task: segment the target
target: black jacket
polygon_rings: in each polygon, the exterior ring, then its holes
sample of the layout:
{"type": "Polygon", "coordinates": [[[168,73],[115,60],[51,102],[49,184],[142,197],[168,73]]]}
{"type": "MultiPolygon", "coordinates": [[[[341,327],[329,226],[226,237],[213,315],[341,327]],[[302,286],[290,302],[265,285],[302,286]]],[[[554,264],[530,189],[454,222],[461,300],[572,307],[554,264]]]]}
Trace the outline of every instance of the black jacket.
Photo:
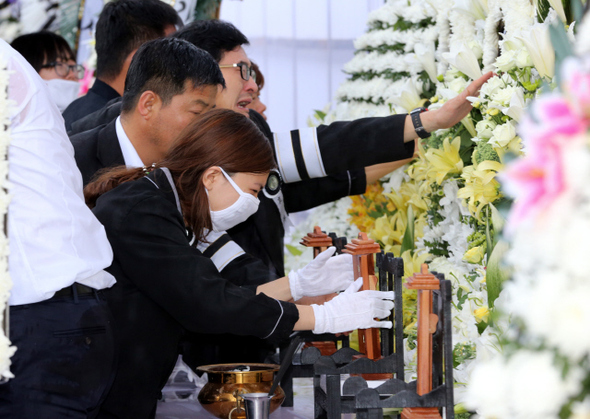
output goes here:
{"type": "Polygon", "coordinates": [[[96,79],[93,85],[85,95],[75,100],[64,110],[63,115],[67,133],[72,129],[72,123],[102,108],[110,101],[115,98],[120,97],[119,93],[103,81],[96,79]]]}
{"type": "MultiPolygon", "coordinates": [[[[75,135],[70,138],[75,150],[75,159],[78,167],[82,174],[84,187],[88,184],[101,169],[124,165],[125,163],[116,132],[115,120],[112,120],[109,124],[97,127],[91,130],[75,135]]],[[[221,272],[226,279],[241,285],[255,286],[283,276],[277,276],[274,269],[269,270],[268,265],[256,258],[256,253],[247,253],[240,255],[227,264],[221,272]]],[[[223,235],[212,245],[222,246],[228,239],[228,235],[223,235]]],[[[212,248],[204,252],[207,257],[213,257],[212,248]]],[[[271,201],[266,204],[275,205],[271,201]]],[[[264,252],[260,249],[259,253],[264,252]]]]}
{"type": "MultiPolygon", "coordinates": [[[[405,114],[380,118],[366,118],[348,122],[337,122],[317,127],[317,143],[327,176],[310,178],[306,170],[305,161],[301,154],[294,153],[300,180],[282,184],[282,191],[287,212],[303,211],[350,195],[363,194],[366,188],[365,166],[408,158],[413,155],[414,142],[403,143],[405,114]]],[[[270,279],[284,276],[284,229],[278,209],[272,200],[261,194],[259,211],[243,223],[227,231],[233,240],[247,252],[264,263],[270,279]]],[[[100,164],[106,164],[117,152],[121,159],[115,164],[124,164],[117,140],[113,121],[104,132],[99,128],[71,136],[76,152],[76,159],[86,185],[97,169],[100,164]],[[109,140],[102,140],[107,136],[113,137],[109,140]]],[[[86,118],[85,128],[104,121],[116,113],[117,102],[86,118]]],[[[251,110],[250,117],[270,141],[277,156],[277,142],[267,123],[260,114],[251,110]]],[[[293,149],[300,150],[298,130],[290,132],[293,149]]]]}
{"type": "Polygon", "coordinates": [[[178,356],[178,345],[183,329],[195,332],[248,335],[275,340],[286,338],[291,332],[298,318],[297,308],[291,303],[282,302],[229,282],[223,279],[212,262],[191,245],[173,188],[162,169],[158,169],[145,178],[123,184],[100,197],[93,212],[104,226],[114,253],[113,265],[107,269],[118,280],[115,285],[104,292],[114,317],[114,327],[120,348],[117,376],[101,410],[123,418],[147,417],[153,412],[160,391],[172,370],[178,356]]]}

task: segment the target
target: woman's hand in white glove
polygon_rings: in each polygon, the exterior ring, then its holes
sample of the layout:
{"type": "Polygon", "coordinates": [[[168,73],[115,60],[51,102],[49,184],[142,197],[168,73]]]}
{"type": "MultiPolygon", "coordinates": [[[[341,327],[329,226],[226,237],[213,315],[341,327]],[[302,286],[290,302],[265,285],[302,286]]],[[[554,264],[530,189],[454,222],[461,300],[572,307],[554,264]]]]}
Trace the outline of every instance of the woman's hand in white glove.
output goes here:
{"type": "Polygon", "coordinates": [[[333,257],[332,256],[336,251],[336,247],[330,247],[318,255],[314,260],[304,267],[296,271],[291,271],[288,275],[291,294],[294,300],[298,300],[304,296],[316,296],[328,294],[346,289],[354,280],[352,256],[348,254],[344,254],[333,257]]]}
{"type": "Polygon", "coordinates": [[[370,291],[371,290],[356,292],[362,287],[362,278],[358,278],[346,291],[322,305],[312,305],[315,317],[315,326],[312,332],[317,334],[326,333],[341,333],[357,329],[378,328],[392,328],[392,321],[379,321],[374,319],[382,319],[389,316],[394,306],[393,302],[394,292],[370,291]]]}

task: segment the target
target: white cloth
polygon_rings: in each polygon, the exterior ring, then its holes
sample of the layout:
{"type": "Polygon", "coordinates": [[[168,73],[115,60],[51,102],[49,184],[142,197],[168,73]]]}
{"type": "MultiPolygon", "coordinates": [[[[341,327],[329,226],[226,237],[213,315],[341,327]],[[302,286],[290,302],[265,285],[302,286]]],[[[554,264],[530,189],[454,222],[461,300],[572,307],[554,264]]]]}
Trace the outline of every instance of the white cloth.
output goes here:
{"type": "Polygon", "coordinates": [[[4,41],[0,39],[0,55],[11,72],[9,83],[9,97],[14,103],[11,114],[12,141],[9,147],[9,173],[11,200],[8,213],[8,224],[10,244],[9,269],[13,284],[9,305],[16,305],[39,302],[51,298],[55,292],[76,282],[98,289],[110,287],[115,283],[114,277],[103,270],[111,264],[113,255],[103,227],[85,205],[82,193],[82,178],[74,159],[74,151],[65,131],[64,120],[49,95],[47,86],[26,60],[4,41]]]}
{"type": "Polygon", "coordinates": [[[116,133],[126,166],[129,168],[143,167],[144,165],[136,150],[125,132],[120,120],[121,118],[119,115],[116,120],[116,133]]]}

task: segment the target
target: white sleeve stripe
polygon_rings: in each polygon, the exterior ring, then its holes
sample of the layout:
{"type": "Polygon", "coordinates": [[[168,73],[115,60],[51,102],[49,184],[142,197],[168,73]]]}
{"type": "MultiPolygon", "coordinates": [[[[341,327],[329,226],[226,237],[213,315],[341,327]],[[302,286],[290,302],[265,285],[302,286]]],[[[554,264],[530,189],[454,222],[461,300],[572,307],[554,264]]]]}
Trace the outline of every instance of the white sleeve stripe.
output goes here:
{"type": "Polygon", "coordinates": [[[235,243],[230,241],[218,250],[211,258],[211,259],[217,268],[220,272],[232,261],[245,253],[240,246],[235,243]]]}
{"type": "Polygon", "coordinates": [[[197,249],[203,253],[207,248],[211,245],[223,235],[227,233],[225,232],[216,232],[212,230],[206,232],[205,237],[207,241],[208,242],[198,242],[197,247],[197,249]]]}
{"type": "Polygon", "coordinates": [[[326,177],[326,174],[321,155],[317,138],[317,131],[315,127],[303,129],[299,129],[300,143],[303,157],[307,172],[310,178],[326,177]]]}
{"type": "Polygon", "coordinates": [[[274,133],[274,138],[275,148],[279,169],[283,178],[286,183],[296,182],[301,180],[297,167],[293,149],[291,136],[290,132],[274,133]]]}
{"type": "Polygon", "coordinates": [[[280,322],[284,313],[284,309],[282,305],[279,301],[275,299],[279,305],[281,309],[281,313],[271,332],[266,336],[262,339],[265,339],[269,337],[274,333],[280,322]]]}

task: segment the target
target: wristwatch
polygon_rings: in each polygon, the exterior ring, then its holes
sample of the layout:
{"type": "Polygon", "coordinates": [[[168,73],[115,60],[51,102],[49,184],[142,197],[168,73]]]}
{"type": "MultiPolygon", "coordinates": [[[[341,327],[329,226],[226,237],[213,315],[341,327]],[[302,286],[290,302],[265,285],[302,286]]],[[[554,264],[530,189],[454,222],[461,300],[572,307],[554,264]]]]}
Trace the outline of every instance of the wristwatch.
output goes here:
{"type": "Polygon", "coordinates": [[[422,124],[420,116],[421,113],[428,110],[424,107],[419,107],[414,109],[410,112],[410,116],[415,130],[419,137],[423,139],[430,137],[430,133],[426,131],[422,124]]]}

